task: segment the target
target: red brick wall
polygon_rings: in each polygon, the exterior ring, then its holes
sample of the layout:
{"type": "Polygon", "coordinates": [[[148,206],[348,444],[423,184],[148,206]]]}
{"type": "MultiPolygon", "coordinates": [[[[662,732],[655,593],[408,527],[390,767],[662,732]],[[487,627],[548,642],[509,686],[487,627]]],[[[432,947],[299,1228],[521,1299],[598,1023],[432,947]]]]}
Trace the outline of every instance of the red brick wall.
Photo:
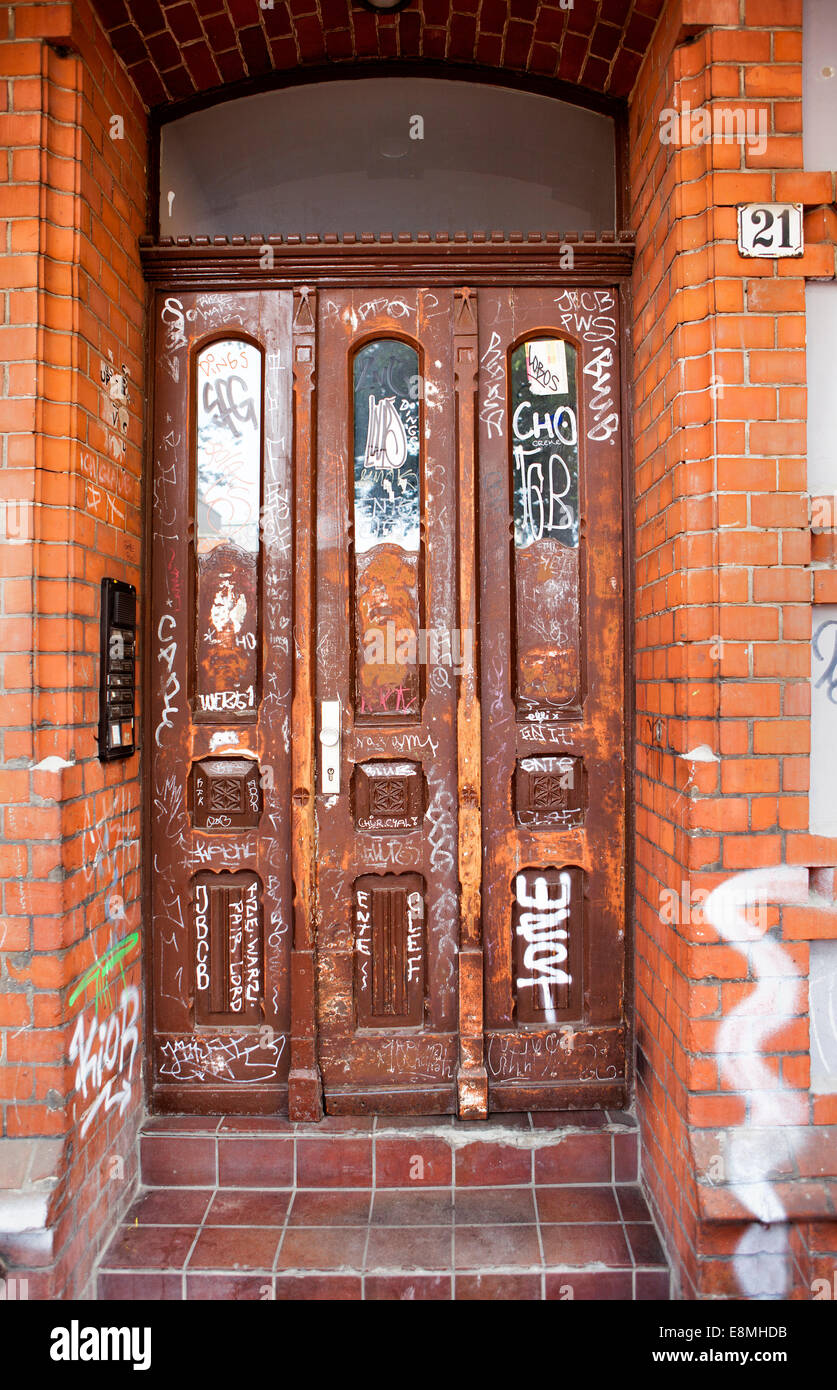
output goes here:
{"type": "MultiPolygon", "coordinates": [[[[809,939],[831,929],[807,902],[808,870],[837,862],[837,845],[807,836],[811,528],[805,476],[804,277],[833,274],[833,177],[801,170],[800,0],[668,0],[631,101],[632,222],[639,234],[635,298],[637,669],[637,939],[638,1101],[645,1145],[644,1173],[687,1295],[741,1295],[736,1253],[749,1218],[725,1169],[724,1131],[754,1120],[772,1079],[800,1139],[789,1175],[767,1174],[790,1217],[810,1210],[837,1120],[835,1102],[808,1094],[806,1005],[800,992],[794,1016],[760,1045],[758,1085],[737,1084],[717,1050],[723,1018],[757,991],[752,952],[732,948],[698,911],[662,912],[663,893],[701,895],[744,869],[796,865],[795,904],[769,906],[767,934],[804,979],[809,939]],[[734,143],[678,149],[660,142],[659,112],[684,104],[751,103],[767,112],[769,141],[762,155],[734,143]],[[806,203],[810,247],[802,261],[742,263],[735,248],[735,203],[768,197],[806,203]]],[[[14,543],[0,546],[2,684],[0,998],[0,1188],[9,1145],[52,1135],[66,1140],[63,1179],[53,1203],[54,1244],[0,1241],[0,1252],[32,1275],[32,1295],[84,1293],[105,1225],[130,1194],[142,1093],[138,1053],[129,1108],[100,1109],[83,1136],[82,1117],[113,1071],[81,1093],[73,1040],[117,1016],[123,989],[139,986],[139,795],[139,759],[104,767],[95,757],[99,582],[104,573],[139,584],[143,294],[135,242],[143,229],[147,181],[144,110],[87,2],[76,4],[14,4],[0,9],[0,113],[8,150],[0,194],[5,243],[0,265],[2,496],[14,543]],[[128,367],[127,433],[123,434],[102,374],[128,367]],[[128,947],[103,996],[82,980],[115,947],[128,947]],[[113,115],[125,120],[120,139],[110,138],[113,115]]],[[[801,1297],[837,1247],[831,1222],[806,1219],[793,1228],[789,1258],[801,1297]]],[[[817,599],[835,601],[834,573],[815,573],[817,599]]],[[[819,554],[837,554],[834,537],[818,536],[819,554]]]]}
{"type": "MultiPolygon", "coordinates": [[[[141,1050],[134,1061],[131,1105],[102,1105],[82,1137],[81,1115],[106,1087],[112,1066],[88,1078],[86,1099],[79,1091],[72,1041],[81,1014],[86,1042],[95,1019],[109,1027],[125,986],[139,986],[139,945],[135,942],[106,977],[111,990],[96,997],[96,982],[80,988],[86,971],[140,929],[139,833],[139,756],[106,766],[97,759],[99,584],[105,574],[140,585],[141,529],[140,497],[144,295],[136,248],[146,218],[146,126],[143,108],[85,0],[73,5],[8,3],[0,9],[0,120],[2,124],[0,311],[2,486],[8,539],[0,547],[0,621],[2,738],[0,863],[4,881],[0,935],[0,1141],[65,1135],[64,1181],[56,1195],[54,1250],[37,1241],[0,1242],[0,1253],[19,1265],[59,1262],[29,1285],[33,1297],[54,1287],[70,1296],[84,1291],[106,1213],[127,1196],[136,1163],[133,1139],[141,1097],[141,1050]],[[128,369],[128,406],[111,400],[105,375],[128,369]]],[[[0,1184],[5,1152],[8,1169],[12,1145],[0,1142],[0,1184]]]]}
{"type": "Polygon", "coordinates": [[[715,1225],[714,1220],[746,1216],[729,1165],[729,1127],[793,1126],[797,1149],[790,1172],[763,1156],[763,1172],[791,1217],[806,1177],[807,1124],[834,1121],[833,1107],[809,1096],[807,994],[808,940],[817,930],[807,915],[808,867],[837,861],[837,844],[807,837],[812,574],[809,500],[806,492],[805,277],[834,275],[833,243],[810,244],[802,260],[744,261],[737,252],[736,203],[799,200],[812,208],[835,200],[832,174],[802,173],[801,0],[679,0],[667,7],[630,102],[632,217],[639,236],[635,282],[637,799],[636,877],[638,1096],[645,1151],[644,1171],[687,1296],[742,1296],[741,1224],[715,1225]],[[799,865],[767,890],[754,947],[730,945],[700,909],[708,891],[746,869],[799,865]],[[713,105],[764,111],[768,137],[764,151],[740,143],[666,144],[660,140],[661,111],[713,105]],[[719,1052],[721,1020],[761,989],[755,1009],[768,1012],[766,973],[773,970],[800,975],[800,988],[783,992],[775,1028],[747,1053],[748,1024],[738,1026],[733,1052],[719,1052]],[[784,895],[803,906],[774,906],[784,895]]]}

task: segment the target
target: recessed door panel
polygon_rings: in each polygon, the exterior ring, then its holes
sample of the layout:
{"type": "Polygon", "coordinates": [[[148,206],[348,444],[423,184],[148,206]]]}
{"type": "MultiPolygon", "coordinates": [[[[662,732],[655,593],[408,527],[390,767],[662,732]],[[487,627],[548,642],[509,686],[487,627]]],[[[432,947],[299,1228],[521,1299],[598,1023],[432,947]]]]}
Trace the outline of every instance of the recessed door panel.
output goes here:
{"type": "Polygon", "coordinates": [[[457,874],[456,683],[451,666],[435,656],[436,644],[448,651],[456,619],[456,497],[454,483],[454,407],[451,370],[453,294],[447,290],[400,290],[391,294],[339,291],[320,294],[318,352],[317,545],[317,732],[329,740],[323,713],[339,700],[339,748],[321,741],[319,758],[324,767],[338,754],[340,790],[331,796],[319,776],[316,813],[318,852],[318,1048],[327,1110],[447,1113],[455,1108],[458,916],[457,874]]]}
{"type": "Polygon", "coordinates": [[[619,412],[619,337],[616,292],[608,289],[554,289],[480,290],[480,682],[483,716],[483,936],[485,952],[486,1056],[491,1107],[502,1110],[621,1105],[626,1092],[624,878],[622,469],[619,412]]]}
{"type": "Polygon", "coordinates": [[[153,443],[152,588],[150,730],[152,867],[153,1102],[161,1110],[273,1111],[286,1105],[290,1044],[290,928],[293,906],[288,813],[292,787],[287,733],[291,699],[293,559],[289,519],[292,500],[290,433],[292,294],[262,293],[158,295],[155,306],[157,371],[153,443]]]}

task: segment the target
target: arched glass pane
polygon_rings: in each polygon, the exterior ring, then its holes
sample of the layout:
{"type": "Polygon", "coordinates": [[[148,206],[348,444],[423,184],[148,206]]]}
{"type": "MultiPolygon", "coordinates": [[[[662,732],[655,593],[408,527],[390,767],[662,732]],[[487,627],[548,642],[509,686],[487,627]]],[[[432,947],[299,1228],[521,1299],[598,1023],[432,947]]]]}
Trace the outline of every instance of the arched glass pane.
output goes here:
{"type": "Polygon", "coordinates": [[[355,594],[355,709],[357,715],[402,720],[421,717],[420,641],[421,445],[418,350],[399,339],[381,339],[366,344],[355,354],[353,366],[353,438],[355,594]]]}
{"type": "Polygon", "coordinates": [[[612,117],[537,93],[450,79],[376,76],[298,85],[241,97],[185,115],[161,127],[159,226],[162,236],[196,235],[350,233],[520,230],[550,232],[615,229],[615,129],[612,117]]]}
{"type": "Polygon", "coordinates": [[[511,352],[511,432],[517,652],[516,695],[518,717],[527,721],[562,717],[580,710],[581,692],[579,652],[579,468],[577,358],[575,346],[559,338],[543,336],[524,341],[511,352]]]}
{"type": "Polygon", "coordinates": [[[195,715],[247,718],[257,704],[258,672],[258,572],[261,475],[262,353],[253,345],[242,340],[226,339],[211,343],[197,355],[195,376],[196,410],[195,552],[196,556],[195,715]]]}

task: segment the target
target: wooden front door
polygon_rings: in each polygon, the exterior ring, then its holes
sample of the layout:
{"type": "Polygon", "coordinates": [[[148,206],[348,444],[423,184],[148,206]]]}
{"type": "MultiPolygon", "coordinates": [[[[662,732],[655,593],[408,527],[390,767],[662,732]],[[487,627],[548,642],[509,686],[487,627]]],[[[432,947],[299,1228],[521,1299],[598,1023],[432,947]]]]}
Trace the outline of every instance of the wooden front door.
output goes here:
{"type": "Polygon", "coordinates": [[[157,307],[151,705],[155,1097],[162,1108],[269,1110],[288,1104],[296,1119],[328,1112],[438,1113],[618,1106],[626,1099],[621,444],[617,296],[612,289],[426,287],[160,295],[157,307]]]}

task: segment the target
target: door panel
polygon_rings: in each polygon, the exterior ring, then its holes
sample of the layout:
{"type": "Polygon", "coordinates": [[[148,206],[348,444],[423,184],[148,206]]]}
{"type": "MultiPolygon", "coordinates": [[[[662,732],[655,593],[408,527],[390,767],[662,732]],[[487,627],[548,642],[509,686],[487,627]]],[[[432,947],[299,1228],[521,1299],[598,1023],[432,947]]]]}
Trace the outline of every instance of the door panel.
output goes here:
{"type": "Polygon", "coordinates": [[[491,1107],[500,1110],[621,1105],[625,1097],[624,946],[623,587],[617,298],[613,291],[554,289],[480,290],[480,440],[481,655],[486,1051],[491,1107]]]}
{"type": "Polygon", "coordinates": [[[289,1057],[289,965],[292,900],[287,809],[291,793],[288,731],[293,661],[290,430],[291,293],[158,296],[155,317],[158,371],[155,395],[150,745],[152,796],[152,879],[153,1099],[158,1108],[181,1110],[274,1110],[285,1103],[289,1057]]]}
{"type": "Polygon", "coordinates": [[[163,1110],[270,1111],[287,1107],[295,1120],[332,1112],[439,1113],[616,1106],[625,1102],[622,484],[617,300],[611,289],[301,289],[159,296],[156,307],[158,378],[155,392],[150,713],[153,949],[154,1104],[163,1110]]]}
{"type": "Polygon", "coordinates": [[[319,1056],[328,1111],[452,1112],[457,1046],[457,953],[458,937],[455,692],[449,643],[456,640],[454,424],[451,365],[453,293],[406,290],[382,298],[362,291],[330,291],[320,295],[318,362],[317,703],[340,701],[340,744],[321,743],[317,795],[319,1056]],[[339,751],[339,791],[328,773],[339,751]]]}

